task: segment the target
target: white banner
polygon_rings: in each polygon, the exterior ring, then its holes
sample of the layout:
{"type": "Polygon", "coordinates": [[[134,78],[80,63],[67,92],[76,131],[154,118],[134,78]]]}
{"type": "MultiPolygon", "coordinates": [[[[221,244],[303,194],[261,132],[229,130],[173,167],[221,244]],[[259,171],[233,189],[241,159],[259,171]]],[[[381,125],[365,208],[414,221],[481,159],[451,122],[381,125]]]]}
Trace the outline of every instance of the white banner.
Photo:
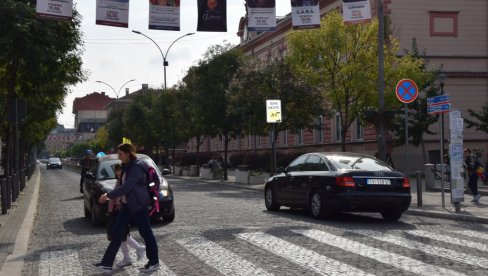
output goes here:
{"type": "Polygon", "coordinates": [[[180,31],[180,0],[169,0],[165,1],[153,0],[149,0],[149,29],[165,30],[180,31]]]}
{"type": "Polygon", "coordinates": [[[36,9],[37,16],[45,18],[56,19],[67,20],[71,20],[72,16],[73,0],[37,0],[36,9]]]}
{"type": "Polygon", "coordinates": [[[369,0],[342,0],[343,19],[345,24],[354,24],[367,22],[371,20],[371,8],[369,0]]]}
{"type": "Polygon", "coordinates": [[[96,13],[96,25],[104,25],[111,26],[128,28],[129,10],[129,0],[97,0],[96,13]]]}
{"type": "Polygon", "coordinates": [[[247,0],[248,16],[248,31],[255,31],[259,32],[276,31],[276,13],[275,0],[247,0]]]}
{"type": "Polygon", "coordinates": [[[293,29],[318,28],[320,28],[320,9],[318,0],[291,0],[292,10],[292,23],[293,29]]]}

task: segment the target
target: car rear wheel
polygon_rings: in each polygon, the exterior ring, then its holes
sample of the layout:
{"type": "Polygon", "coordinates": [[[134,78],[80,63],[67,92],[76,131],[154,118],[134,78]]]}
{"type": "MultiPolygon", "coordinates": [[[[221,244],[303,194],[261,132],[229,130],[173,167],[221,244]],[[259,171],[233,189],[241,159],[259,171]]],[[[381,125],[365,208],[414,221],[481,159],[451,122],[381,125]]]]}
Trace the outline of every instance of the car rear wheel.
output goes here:
{"type": "Polygon", "coordinates": [[[265,203],[267,210],[271,211],[275,211],[279,210],[281,206],[280,205],[276,203],[275,196],[275,194],[272,188],[273,187],[266,187],[265,194],[265,203]]]}
{"type": "Polygon", "coordinates": [[[395,221],[399,220],[402,215],[402,212],[396,211],[398,212],[382,212],[381,214],[384,219],[384,220],[389,221],[395,221]]]}

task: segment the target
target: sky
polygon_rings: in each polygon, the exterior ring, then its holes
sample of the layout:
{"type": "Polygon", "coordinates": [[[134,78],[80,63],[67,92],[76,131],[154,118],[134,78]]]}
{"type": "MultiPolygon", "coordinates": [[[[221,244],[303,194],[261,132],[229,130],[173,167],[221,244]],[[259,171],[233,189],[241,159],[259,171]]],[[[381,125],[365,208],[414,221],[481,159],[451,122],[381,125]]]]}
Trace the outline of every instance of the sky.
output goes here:
{"type": "MultiPolygon", "coordinates": [[[[72,104],[75,98],[82,97],[94,92],[104,92],[109,96],[115,98],[120,88],[120,96],[125,95],[125,87],[129,88],[130,93],[139,90],[145,82],[152,88],[160,88],[164,86],[163,59],[156,45],[148,39],[131,31],[137,30],[152,38],[159,46],[164,53],[173,41],[184,34],[194,32],[194,35],[185,37],[177,41],[170,49],[167,56],[167,86],[170,87],[181,81],[190,67],[198,62],[210,46],[221,44],[226,41],[236,45],[240,42],[237,35],[239,20],[245,13],[244,0],[227,0],[227,32],[196,32],[197,24],[197,0],[181,0],[180,31],[148,30],[149,0],[131,0],[129,8],[129,28],[124,28],[105,26],[95,24],[96,0],[74,0],[74,5],[82,17],[82,24],[81,28],[84,42],[82,58],[83,62],[83,68],[87,73],[87,80],[71,87],[70,92],[65,99],[65,106],[58,116],[58,122],[68,128],[74,128],[74,114],[72,114],[72,104]],[[115,92],[107,85],[95,81],[102,81],[112,86],[115,92]],[[123,84],[132,79],[136,80],[122,87],[123,84]]],[[[282,16],[291,12],[291,5],[289,0],[276,0],[276,16],[282,16]]]]}

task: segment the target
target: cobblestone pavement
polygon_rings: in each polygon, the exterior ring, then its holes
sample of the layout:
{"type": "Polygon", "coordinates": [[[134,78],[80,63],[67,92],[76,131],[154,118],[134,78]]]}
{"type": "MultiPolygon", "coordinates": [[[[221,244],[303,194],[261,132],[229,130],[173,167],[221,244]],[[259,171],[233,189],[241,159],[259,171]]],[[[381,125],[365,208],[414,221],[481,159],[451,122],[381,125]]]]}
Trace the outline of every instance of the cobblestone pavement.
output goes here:
{"type": "MultiPolygon", "coordinates": [[[[313,220],[305,211],[285,209],[278,212],[267,212],[264,206],[262,191],[242,187],[168,177],[175,191],[176,215],[175,221],[170,224],[159,223],[152,226],[158,242],[161,269],[152,275],[485,275],[488,268],[488,233],[486,225],[404,215],[400,222],[388,223],[375,214],[345,214],[329,220],[313,220]]],[[[93,228],[84,216],[82,199],[79,193],[79,175],[67,170],[41,170],[42,175],[38,210],[22,275],[95,275],[91,264],[100,260],[108,243],[103,227],[93,228]]],[[[145,264],[144,260],[124,269],[114,270],[114,275],[138,275],[138,267],[145,264]]],[[[137,240],[142,240],[135,229],[131,232],[137,240]]]]}

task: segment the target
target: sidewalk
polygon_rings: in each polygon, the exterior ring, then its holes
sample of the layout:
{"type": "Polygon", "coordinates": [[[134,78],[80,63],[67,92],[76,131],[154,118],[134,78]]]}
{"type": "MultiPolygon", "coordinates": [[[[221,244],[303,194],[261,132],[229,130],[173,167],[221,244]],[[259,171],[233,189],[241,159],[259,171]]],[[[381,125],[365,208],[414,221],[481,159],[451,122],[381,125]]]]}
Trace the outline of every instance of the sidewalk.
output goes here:
{"type": "MultiPolygon", "coordinates": [[[[479,181],[479,193],[484,196],[480,200],[479,204],[472,203],[473,196],[469,192],[465,192],[464,200],[461,204],[460,212],[456,214],[454,206],[451,202],[450,192],[446,187],[444,195],[444,202],[445,208],[442,208],[442,195],[440,187],[436,187],[431,190],[422,192],[422,206],[418,206],[416,183],[416,179],[410,179],[412,200],[410,208],[404,213],[410,215],[446,219],[469,222],[488,224],[488,186],[483,185],[479,181]]],[[[251,189],[264,190],[264,184],[252,185],[241,183],[236,183],[234,173],[231,169],[228,172],[228,180],[217,180],[201,179],[200,177],[178,176],[170,175],[173,177],[188,179],[193,179],[209,183],[215,183],[233,185],[251,189]]]]}

